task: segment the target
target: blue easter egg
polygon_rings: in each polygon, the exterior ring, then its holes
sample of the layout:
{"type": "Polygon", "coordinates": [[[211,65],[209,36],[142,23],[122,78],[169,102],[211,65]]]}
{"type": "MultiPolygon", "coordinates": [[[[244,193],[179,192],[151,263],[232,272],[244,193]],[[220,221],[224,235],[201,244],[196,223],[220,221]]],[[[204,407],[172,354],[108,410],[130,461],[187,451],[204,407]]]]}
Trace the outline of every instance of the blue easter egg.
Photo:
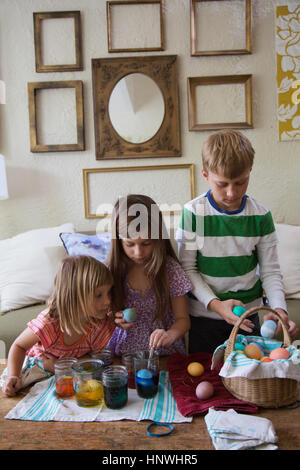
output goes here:
{"type": "Polygon", "coordinates": [[[242,306],[238,305],[233,308],[233,313],[239,317],[240,317],[246,312],[246,308],[245,308],[242,306]]]}
{"type": "Polygon", "coordinates": [[[147,387],[154,385],[154,382],[152,374],[149,370],[145,369],[140,369],[136,374],[136,383],[142,386],[147,387]]]}
{"type": "Polygon", "coordinates": [[[236,342],[235,345],[234,349],[236,350],[243,351],[245,347],[245,345],[239,342],[236,342]]]}
{"type": "Polygon", "coordinates": [[[271,320],[266,320],[262,325],[260,331],[262,337],[268,338],[270,339],[274,337],[275,331],[277,327],[277,325],[275,321],[271,320]]]}
{"type": "Polygon", "coordinates": [[[132,322],[136,320],[136,316],[137,316],[135,309],[130,308],[126,308],[128,309],[123,310],[123,317],[126,322],[132,322]]]}

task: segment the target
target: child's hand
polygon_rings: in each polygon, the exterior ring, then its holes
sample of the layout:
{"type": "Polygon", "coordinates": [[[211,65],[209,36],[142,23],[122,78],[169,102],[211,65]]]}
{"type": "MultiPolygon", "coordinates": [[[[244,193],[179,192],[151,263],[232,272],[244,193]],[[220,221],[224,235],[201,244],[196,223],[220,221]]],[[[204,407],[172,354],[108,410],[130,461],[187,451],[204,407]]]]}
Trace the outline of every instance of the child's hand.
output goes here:
{"type": "Polygon", "coordinates": [[[2,391],[8,396],[15,396],[18,390],[21,389],[22,385],[22,382],[20,378],[15,376],[11,376],[6,378],[3,386],[2,387],[2,391]]]}
{"type": "Polygon", "coordinates": [[[171,330],[157,329],[152,332],[149,342],[149,347],[151,348],[158,349],[161,347],[167,347],[173,344],[177,337],[176,333],[171,330]]]}
{"type": "MultiPolygon", "coordinates": [[[[226,322],[232,325],[235,325],[239,319],[239,317],[233,313],[233,308],[238,305],[245,307],[243,303],[238,301],[234,299],[230,299],[223,301],[218,300],[220,299],[213,299],[209,304],[209,309],[214,311],[220,315],[226,322]]],[[[245,319],[240,326],[240,329],[250,333],[253,331],[254,325],[249,319],[245,319]]]]}
{"type": "Polygon", "coordinates": [[[129,329],[131,327],[136,323],[134,322],[126,322],[123,317],[123,311],[120,311],[115,313],[115,318],[114,320],[117,326],[122,328],[125,330],[129,329]]]}
{"type": "MultiPolygon", "coordinates": [[[[291,338],[292,339],[296,336],[299,330],[295,322],[294,322],[289,318],[287,313],[283,310],[278,308],[279,309],[274,309],[280,316],[282,319],[286,327],[291,338]]],[[[269,320],[273,320],[277,322],[277,328],[274,335],[275,337],[282,331],[282,327],[280,322],[276,316],[271,312],[264,316],[263,321],[269,320]]]]}
{"type": "Polygon", "coordinates": [[[57,359],[56,357],[49,353],[43,353],[42,357],[41,357],[45,371],[48,371],[54,373],[54,366],[57,359]]]}

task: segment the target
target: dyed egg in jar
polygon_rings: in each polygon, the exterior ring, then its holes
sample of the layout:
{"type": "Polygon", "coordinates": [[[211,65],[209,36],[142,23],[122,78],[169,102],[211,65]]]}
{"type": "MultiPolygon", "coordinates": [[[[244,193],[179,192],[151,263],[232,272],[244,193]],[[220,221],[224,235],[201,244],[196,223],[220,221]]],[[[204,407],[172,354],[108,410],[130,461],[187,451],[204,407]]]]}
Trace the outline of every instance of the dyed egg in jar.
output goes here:
{"type": "Polygon", "coordinates": [[[197,398],[201,400],[205,400],[211,397],[214,393],[214,388],[212,384],[211,383],[207,381],[203,381],[198,384],[196,388],[196,394],[197,398]]]}
{"type": "Polygon", "coordinates": [[[123,317],[126,322],[134,322],[136,319],[137,313],[136,315],[136,310],[132,308],[125,308],[127,309],[123,310],[123,317]]]}
{"type": "Polygon", "coordinates": [[[263,354],[260,347],[257,345],[253,343],[249,344],[244,348],[244,353],[248,358],[253,359],[259,360],[262,358],[263,354]]]}
{"type": "Polygon", "coordinates": [[[272,350],[269,357],[273,360],[280,359],[287,359],[290,357],[290,353],[284,348],[277,348],[273,350],[272,350]]]}
{"type": "Polygon", "coordinates": [[[190,375],[195,377],[198,376],[202,375],[204,371],[204,368],[202,364],[198,362],[192,362],[188,365],[187,370],[190,375]]]}

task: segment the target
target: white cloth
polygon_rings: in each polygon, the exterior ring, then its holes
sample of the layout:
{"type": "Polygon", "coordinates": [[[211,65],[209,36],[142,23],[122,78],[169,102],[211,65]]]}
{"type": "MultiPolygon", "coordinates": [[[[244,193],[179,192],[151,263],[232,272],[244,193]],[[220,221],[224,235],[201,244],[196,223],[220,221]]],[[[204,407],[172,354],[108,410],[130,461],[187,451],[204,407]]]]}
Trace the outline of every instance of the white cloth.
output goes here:
{"type": "Polygon", "coordinates": [[[38,383],[33,386],[29,392],[4,418],[37,421],[70,421],[77,422],[100,421],[116,421],[125,419],[138,421],[145,420],[151,420],[157,422],[167,422],[171,423],[188,422],[192,421],[192,417],[184,417],[178,410],[170,382],[168,373],[161,370],[160,375],[158,392],[154,398],[145,400],[139,397],[135,389],[128,389],[128,403],[122,408],[118,410],[109,409],[104,406],[97,406],[89,408],[78,406],[74,397],[66,399],[63,399],[56,396],[55,387],[55,378],[53,377],[38,383]]]}
{"type": "Polygon", "coordinates": [[[279,447],[275,444],[278,440],[272,423],[269,419],[238,413],[232,409],[225,411],[216,411],[212,406],[205,418],[206,425],[214,446],[216,450],[241,450],[245,449],[266,450],[275,450],[279,447]]]}
{"type": "MultiPolygon", "coordinates": [[[[300,351],[295,346],[291,345],[286,348],[290,354],[289,359],[280,359],[265,363],[258,360],[248,358],[247,356],[236,351],[231,352],[224,363],[219,373],[220,377],[245,377],[249,379],[277,378],[288,378],[300,381],[300,351]]],[[[237,335],[236,341],[246,345],[254,342],[262,346],[266,355],[274,349],[281,347],[282,343],[276,340],[263,338],[264,337],[237,335]]],[[[212,360],[211,370],[223,359],[227,341],[215,350],[212,360]]]]}

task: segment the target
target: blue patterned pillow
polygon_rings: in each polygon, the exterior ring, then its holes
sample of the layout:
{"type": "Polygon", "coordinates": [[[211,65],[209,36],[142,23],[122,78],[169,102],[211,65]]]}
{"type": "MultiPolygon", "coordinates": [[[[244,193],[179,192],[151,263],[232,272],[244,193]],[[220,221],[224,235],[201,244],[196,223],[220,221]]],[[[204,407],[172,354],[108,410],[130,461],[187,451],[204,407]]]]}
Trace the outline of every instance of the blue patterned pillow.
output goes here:
{"type": "Polygon", "coordinates": [[[88,255],[93,257],[102,262],[104,262],[106,259],[110,249],[110,243],[111,235],[108,233],[90,235],[78,233],[61,233],[60,237],[66,250],[68,254],[72,256],[81,255],[88,255]]]}

